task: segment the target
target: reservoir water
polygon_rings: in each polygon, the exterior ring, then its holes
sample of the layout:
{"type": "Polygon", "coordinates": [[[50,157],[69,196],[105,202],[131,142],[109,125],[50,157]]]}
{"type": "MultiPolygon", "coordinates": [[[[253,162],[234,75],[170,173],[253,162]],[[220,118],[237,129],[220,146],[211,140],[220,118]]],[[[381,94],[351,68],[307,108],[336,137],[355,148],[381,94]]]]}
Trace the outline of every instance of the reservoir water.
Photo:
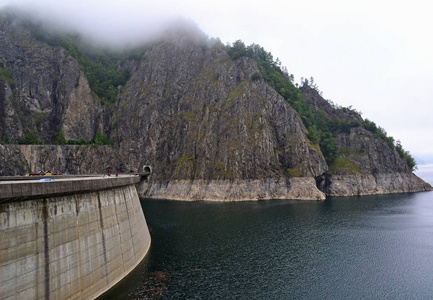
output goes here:
{"type": "MultiPolygon", "coordinates": [[[[142,199],[142,205],[152,238],[151,250],[143,262],[123,281],[101,299],[336,299],[431,299],[433,295],[433,192],[377,196],[330,198],[322,202],[280,200],[230,203],[166,201],[142,199]]],[[[418,175],[433,185],[433,165],[419,167],[418,175]]]]}

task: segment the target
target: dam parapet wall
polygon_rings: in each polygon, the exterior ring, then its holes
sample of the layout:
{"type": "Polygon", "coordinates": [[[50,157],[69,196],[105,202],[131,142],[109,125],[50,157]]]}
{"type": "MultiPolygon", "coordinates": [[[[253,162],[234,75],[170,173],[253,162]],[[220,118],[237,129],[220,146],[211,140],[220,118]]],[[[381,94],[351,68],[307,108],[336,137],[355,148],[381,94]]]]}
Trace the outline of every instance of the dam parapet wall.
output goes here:
{"type": "Polygon", "coordinates": [[[0,299],[94,299],[115,285],[139,264],[148,252],[150,245],[150,236],[135,186],[140,176],[122,176],[111,178],[101,177],[61,179],[50,182],[28,181],[10,181],[0,183],[0,299]]]}

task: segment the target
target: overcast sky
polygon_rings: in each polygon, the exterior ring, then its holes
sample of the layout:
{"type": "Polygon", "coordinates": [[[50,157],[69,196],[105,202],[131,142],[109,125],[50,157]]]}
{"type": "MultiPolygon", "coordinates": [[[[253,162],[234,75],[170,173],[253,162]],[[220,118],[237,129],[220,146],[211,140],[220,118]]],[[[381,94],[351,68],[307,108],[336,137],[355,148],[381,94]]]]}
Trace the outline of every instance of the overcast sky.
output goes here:
{"type": "Polygon", "coordinates": [[[332,0],[288,1],[222,0],[209,2],[196,0],[161,0],[157,1],[141,0],[0,0],[0,6],[13,5],[27,8],[35,15],[46,20],[52,19],[60,22],[66,27],[85,30],[96,39],[127,42],[149,34],[170,18],[180,16],[191,19],[210,37],[218,37],[225,43],[241,39],[248,45],[252,43],[259,44],[281,61],[296,78],[313,76],[324,97],[342,106],[352,106],[363,113],[363,117],[371,120],[383,128],[417,158],[433,161],[433,44],[431,36],[433,25],[430,7],[427,1],[344,1],[332,0]]]}

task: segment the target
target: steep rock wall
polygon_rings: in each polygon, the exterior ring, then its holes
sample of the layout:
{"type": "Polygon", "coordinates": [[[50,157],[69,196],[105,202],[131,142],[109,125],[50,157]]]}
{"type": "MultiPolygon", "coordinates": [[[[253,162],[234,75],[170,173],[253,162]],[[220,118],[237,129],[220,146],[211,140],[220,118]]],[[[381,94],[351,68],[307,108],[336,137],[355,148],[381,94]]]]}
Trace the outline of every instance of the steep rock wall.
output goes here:
{"type": "MultiPolygon", "coordinates": [[[[145,164],[153,167],[152,184],[156,187],[140,195],[175,197],[174,191],[179,191],[187,200],[200,196],[213,198],[220,193],[210,192],[219,186],[232,187],[235,182],[248,186],[253,193],[241,188],[236,192],[231,188],[221,188],[228,193],[220,196],[225,199],[238,200],[240,190],[245,192],[244,198],[262,198],[261,190],[268,182],[282,182],[263,194],[279,197],[290,196],[296,185],[302,183],[298,189],[306,191],[305,198],[313,198],[303,186],[316,177],[323,192],[334,193],[322,188],[332,186],[328,181],[334,175],[372,175],[398,173],[411,174],[409,168],[396,151],[361,128],[352,128],[351,133],[336,134],[339,164],[327,165],[319,147],[311,145],[301,118],[280,95],[258,76],[259,68],[253,60],[245,57],[232,60],[218,42],[209,39],[196,28],[180,26],[167,32],[162,38],[147,47],[141,57],[119,62],[119,69],[128,68],[132,77],[125,86],[116,87],[119,92],[116,104],[104,106],[90,89],[88,82],[77,61],[64,48],[51,46],[35,38],[29,29],[2,18],[0,24],[0,67],[11,71],[11,78],[0,79],[0,140],[14,142],[23,140],[27,132],[34,133],[38,139],[48,144],[56,141],[57,133],[62,132],[67,140],[92,139],[98,131],[105,134],[114,141],[112,146],[17,146],[7,145],[0,147],[0,175],[9,175],[42,170],[61,170],[70,173],[96,173],[140,171],[145,164]],[[191,186],[196,186],[200,193],[184,192],[192,191],[191,186]],[[288,190],[286,182],[293,182],[288,190]]],[[[361,114],[350,109],[331,106],[315,89],[304,85],[301,89],[306,103],[316,112],[322,110],[330,119],[349,122],[362,122],[361,114]]]]}
{"type": "Polygon", "coordinates": [[[0,86],[3,90],[0,94],[0,103],[5,108],[3,113],[5,126],[0,128],[1,134],[12,141],[22,141],[28,132],[32,132],[38,140],[49,143],[56,139],[56,134],[61,131],[64,133],[66,140],[92,139],[97,129],[102,129],[101,115],[104,111],[100,106],[99,101],[92,94],[87,81],[77,61],[63,48],[51,46],[36,39],[28,29],[18,23],[0,18],[0,57],[1,67],[10,71],[11,75],[10,82],[0,81],[0,86]]]}
{"type": "MultiPolygon", "coordinates": [[[[46,170],[56,171],[60,171],[71,174],[94,174],[113,173],[118,172],[123,165],[119,157],[112,147],[108,146],[96,146],[84,145],[80,146],[72,145],[0,145],[0,176],[5,176],[22,175],[29,172],[48,171],[46,170]]],[[[133,172],[137,172],[137,168],[134,168],[133,172]]]]}
{"type": "MultiPolygon", "coordinates": [[[[336,158],[331,163],[327,172],[316,178],[319,189],[328,195],[335,196],[345,196],[379,194],[423,191],[433,189],[430,185],[412,173],[407,163],[398,153],[395,147],[391,147],[384,140],[365,129],[359,123],[358,127],[351,128],[349,133],[337,131],[334,135],[337,147],[336,158]]],[[[330,118],[336,120],[363,122],[361,116],[357,112],[347,108],[333,108],[329,102],[322,98],[315,89],[305,85],[302,89],[305,101],[310,105],[315,112],[321,110],[330,118]]]]}
{"type": "MultiPolygon", "coordinates": [[[[262,79],[252,80],[252,74],[260,71],[253,60],[243,57],[234,61],[219,47],[210,43],[203,43],[193,35],[182,33],[157,45],[147,52],[127,86],[119,102],[119,118],[115,119],[116,127],[114,140],[114,146],[131,166],[153,165],[152,180],[158,187],[172,181],[172,186],[186,183],[185,189],[189,189],[190,182],[195,185],[212,189],[210,185],[219,181],[252,182],[280,179],[285,182],[285,178],[296,176],[312,178],[325,172],[327,167],[322,154],[311,146],[306,136],[306,130],[299,116],[278,93],[267,85],[262,79]]],[[[168,189],[158,189],[160,193],[168,189]]]]}
{"type": "Polygon", "coordinates": [[[319,187],[330,196],[356,196],[381,194],[428,191],[433,190],[430,184],[426,183],[422,179],[411,173],[386,173],[371,175],[373,174],[331,175],[326,182],[319,181],[319,187]]]}

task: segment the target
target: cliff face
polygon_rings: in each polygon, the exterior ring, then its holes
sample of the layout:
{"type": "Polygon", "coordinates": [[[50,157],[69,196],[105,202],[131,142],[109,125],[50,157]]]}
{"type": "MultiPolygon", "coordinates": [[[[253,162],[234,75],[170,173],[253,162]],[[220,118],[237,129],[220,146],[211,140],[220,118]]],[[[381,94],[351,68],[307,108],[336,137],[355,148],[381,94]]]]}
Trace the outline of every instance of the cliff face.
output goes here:
{"type": "Polygon", "coordinates": [[[66,50],[60,47],[53,47],[35,39],[27,28],[4,19],[0,19],[0,51],[1,69],[10,70],[11,75],[8,81],[0,80],[1,91],[0,95],[2,107],[0,114],[2,118],[1,136],[15,142],[23,140],[26,134],[32,133],[35,138],[46,143],[50,143],[54,141],[58,132],[62,131],[67,139],[76,139],[83,138],[92,139],[100,122],[101,107],[99,107],[99,101],[93,97],[87,81],[76,60],[71,57],[66,50]]]}
{"type": "Polygon", "coordinates": [[[334,107],[318,93],[316,89],[312,88],[307,84],[304,84],[301,88],[302,93],[305,101],[311,108],[314,113],[320,110],[324,112],[326,116],[332,119],[349,121],[355,121],[362,122],[363,119],[359,113],[353,110],[347,108],[339,107],[334,107]]]}
{"type": "MultiPolygon", "coordinates": [[[[395,148],[389,146],[385,141],[362,127],[358,126],[350,129],[350,133],[338,132],[334,134],[337,146],[336,159],[330,164],[328,172],[316,178],[319,189],[328,195],[335,196],[345,196],[409,192],[431,190],[431,186],[412,173],[406,162],[398,153],[395,148]]],[[[363,118],[356,112],[346,108],[334,108],[313,89],[305,85],[302,89],[305,101],[316,111],[321,110],[332,119],[363,122],[363,118]]]]}
{"type": "MultiPolygon", "coordinates": [[[[56,135],[61,131],[67,140],[92,139],[98,131],[105,133],[112,139],[112,146],[3,145],[0,149],[1,175],[43,170],[61,170],[70,173],[140,172],[145,165],[152,165],[153,173],[150,180],[139,187],[141,194],[149,197],[178,199],[239,200],[284,198],[301,199],[324,199],[325,194],[347,193],[336,189],[337,176],[355,175],[335,165],[329,168],[319,148],[311,145],[301,118],[280,95],[260,78],[253,75],[260,71],[254,60],[244,57],[234,60],[217,44],[192,28],[173,30],[147,50],[141,59],[119,62],[119,67],[129,68],[131,77],[126,85],[118,88],[120,92],[116,104],[104,107],[90,88],[87,80],[77,61],[61,47],[54,47],[35,39],[27,29],[3,20],[0,24],[0,58],[3,69],[10,70],[11,76],[1,79],[0,106],[0,138],[14,142],[22,140],[30,131],[38,139],[48,144],[56,140],[56,135]]],[[[392,148],[385,149],[383,144],[361,128],[352,128],[351,133],[336,136],[340,157],[346,158],[357,166],[356,175],[364,175],[397,173],[412,174],[392,148]]],[[[348,110],[335,110],[313,90],[303,89],[305,100],[314,110],[323,109],[329,117],[351,121],[363,119],[358,114],[348,110]]]]}
{"type": "Polygon", "coordinates": [[[154,179],[160,180],[187,179],[247,179],[276,178],[287,175],[288,169],[293,169],[303,176],[318,176],[327,170],[326,164],[320,152],[312,149],[306,137],[306,131],[297,113],[277,93],[261,80],[251,81],[251,75],[259,70],[252,59],[243,58],[233,61],[219,47],[209,44],[204,45],[186,33],[182,38],[161,43],[148,52],[130,81],[118,104],[119,110],[116,126],[115,142],[121,153],[129,154],[127,161],[132,162],[134,166],[146,164],[154,165],[154,179]]]}

